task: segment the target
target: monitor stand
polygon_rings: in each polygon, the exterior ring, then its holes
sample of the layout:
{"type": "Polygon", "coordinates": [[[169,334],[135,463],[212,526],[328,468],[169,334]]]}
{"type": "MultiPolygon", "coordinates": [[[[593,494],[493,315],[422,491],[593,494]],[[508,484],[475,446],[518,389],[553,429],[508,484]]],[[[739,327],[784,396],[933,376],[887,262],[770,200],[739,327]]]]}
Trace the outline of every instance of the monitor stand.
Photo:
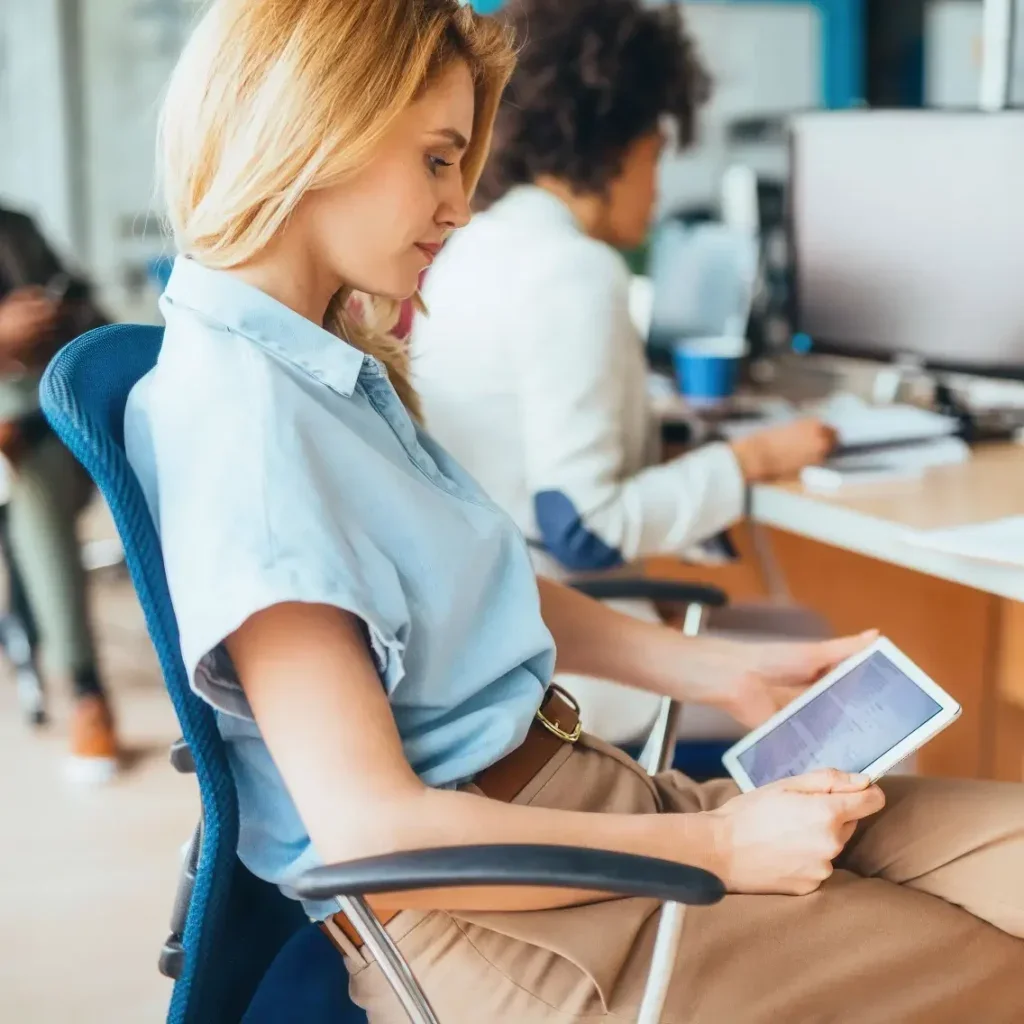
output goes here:
{"type": "Polygon", "coordinates": [[[895,357],[891,365],[881,367],[876,374],[872,390],[873,401],[880,405],[889,405],[898,402],[905,386],[919,386],[923,383],[931,390],[938,383],[934,375],[928,372],[924,363],[920,358],[909,354],[895,357]]]}

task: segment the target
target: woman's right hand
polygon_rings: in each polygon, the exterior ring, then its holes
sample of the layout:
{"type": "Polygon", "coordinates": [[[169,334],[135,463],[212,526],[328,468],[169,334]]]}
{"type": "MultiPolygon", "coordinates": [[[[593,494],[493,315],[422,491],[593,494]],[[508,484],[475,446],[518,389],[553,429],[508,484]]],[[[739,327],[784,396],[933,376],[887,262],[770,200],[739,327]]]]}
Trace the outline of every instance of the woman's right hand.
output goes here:
{"type": "Polygon", "coordinates": [[[768,428],[735,440],[731,446],[745,480],[749,483],[764,482],[794,478],[806,466],[820,464],[826,460],[835,447],[837,439],[836,430],[817,419],[802,419],[768,428]]]}
{"type": "Polygon", "coordinates": [[[881,810],[885,802],[883,793],[864,776],[852,775],[830,769],[785,779],[734,798],[708,814],[713,822],[719,874],[730,893],[806,895],[816,890],[833,872],[833,863],[852,836],[858,821],[881,810]]]}

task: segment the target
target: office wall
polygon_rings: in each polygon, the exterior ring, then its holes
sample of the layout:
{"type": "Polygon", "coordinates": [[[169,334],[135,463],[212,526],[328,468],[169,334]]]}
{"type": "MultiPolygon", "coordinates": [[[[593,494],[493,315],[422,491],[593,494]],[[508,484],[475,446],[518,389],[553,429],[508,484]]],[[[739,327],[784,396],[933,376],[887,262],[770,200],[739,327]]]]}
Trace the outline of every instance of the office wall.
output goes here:
{"type": "Polygon", "coordinates": [[[163,90],[200,4],[197,0],[82,0],[81,37],[84,90],[86,201],[90,215],[89,264],[109,303],[124,315],[142,316],[153,297],[145,281],[146,261],[164,251],[155,185],[154,160],[157,118],[163,90]]]}
{"type": "Polygon", "coordinates": [[[75,187],[72,173],[75,137],[71,127],[73,86],[68,77],[69,63],[67,56],[68,28],[75,9],[65,0],[0,0],[0,200],[37,216],[56,245],[66,253],[81,252],[85,232],[75,202],[75,187]]]}
{"type": "MultiPolygon", "coordinates": [[[[929,0],[926,8],[925,79],[925,100],[927,105],[943,107],[968,107],[978,105],[983,52],[982,41],[982,0],[929,0]]],[[[1024,105],[1024,0],[1016,0],[1014,62],[1011,78],[1011,103],[1015,106],[1024,105]]]]}
{"type": "Polygon", "coordinates": [[[146,318],[153,315],[153,296],[145,281],[145,263],[165,249],[155,211],[154,158],[156,120],[162,90],[202,0],[0,0],[0,198],[38,217],[48,236],[64,254],[87,267],[107,305],[119,315],[146,318]]]}
{"type": "MultiPolygon", "coordinates": [[[[90,216],[89,262],[110,300],[120,311],[136,302],[140,267],[160,250],[159,224],[152,216],[153,185],[152,164],[156,112],[161,92],[200,0],[80,0],[86,131],[87,203],[90,216]]],[[[662,207],[666,210],[714,200],[722,171],[731,159],[739,157],[774,175],[785,173],[785,154],[781,147],[762,147],[737,153],[726,145],[726,127],[734,118],[821,105],[822,42],[820,13],[806,2],[734,5],[708,2],[688,5],[686,14],[716,81],[715,95],[704,115],[701,143],[692,153],[666,159],[662,176],[662,207]]]]}
{"type": "MultiPolygon", "coordinates": [[[[154,210],[153,154],[156,115],[161,89],[202,0],[0,0],[0,196],[37,214],[57,246],[87,263],[114,309],[128,316],[145,297],[141,283],[145,262],[163,249],[154,210]]],[[[822,102],[823,26],[821,13],[809,2],[730,3],[705,1],[687,3],[687,18],[716,80],[715,96],[704,114],[701,142],[691,153],[666,158],[662,176],[662,211],[715,201],[722,169],[738,158],[773,176],[785,174],[785,148],[776,144],[732,148],[725,137],[728,124],[738,118],[817,106],[822,102]]],[[[977,93],[979,0],[934,0],[929,4],[928,91],[935,103],[973,104],[977,93]]],[[[1024,100],[1024,61],[1020,61],[1017,90],[1024,100]]]]}
{"type": "Polygon", "coordinates": [[[744,116],[775,115],[822,105],[822,22],[820,12],[808,3],[757,4],[699,3],[686,5],[686,19],[715,81],[714,97],[702,115],[700,142],[690,153],[666,156],[662,168],[660,205],[663,213],[716,199],[722,172],[731,160],[741,159],[767,175],[782,176],[786,171],[785,147],[777,145],[747,147],[741,152],[729,147],[726,134],[729,123],[744,116]]]}
{"type": "Polygon", "coordinates": [[[933,0],[927,6],[926,23],[925,101],[928,106],[953,107],[976,105],[978,101],[982,56],[982,5],[975,0],[933,0]]]}

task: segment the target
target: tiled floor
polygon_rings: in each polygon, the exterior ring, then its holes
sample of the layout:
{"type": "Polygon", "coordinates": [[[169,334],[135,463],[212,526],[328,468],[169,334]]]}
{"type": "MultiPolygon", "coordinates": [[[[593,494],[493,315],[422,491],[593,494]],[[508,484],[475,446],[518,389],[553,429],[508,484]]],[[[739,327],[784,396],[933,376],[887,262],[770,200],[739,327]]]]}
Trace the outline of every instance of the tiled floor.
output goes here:
{"type": "Polygon", "coordinates": [[[54,694],[54,722],[37,734],[20,721],[14,690],[4,670],[0,677],[0,908],[0,1020],[14,1024],[148,1024],[164,1020],[170,984],[155,969],[159,949],[166,936],[181,849],[196,821],[198,801],[193,779],[175,774],[167,762],[167,748],[178,732],[128,579],[105,570],[93,576],[103,667],[113,688],[122,734],[134,764],[121,780],[104,789],[80,790],[62,779],[66,715],[64,694],[54,694]]]}

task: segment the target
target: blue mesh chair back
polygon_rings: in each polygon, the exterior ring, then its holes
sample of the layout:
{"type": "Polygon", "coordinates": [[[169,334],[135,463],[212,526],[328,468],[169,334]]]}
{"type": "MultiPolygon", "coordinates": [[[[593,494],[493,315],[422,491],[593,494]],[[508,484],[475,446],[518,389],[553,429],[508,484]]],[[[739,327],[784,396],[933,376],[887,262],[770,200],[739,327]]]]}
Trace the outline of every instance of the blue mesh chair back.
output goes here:
{"type": "MultiPolygon", "coordinates": [[[[238,809],[233,779],[212,710],[189,690],[157,534],[143,494],[125,454],[123,421],[128,392],[156,363],[162,343],[162,328],[113,324],[90,332],[63,348],[47,370],[41,386],[42,406],[54,430],[91,476],[109,506],[124,547],[127,564],[181,729],[194,760],[203,809],[203,831],[195,878],[182,937],[185,958],[175,984],[168,1016],[170,1024],[217,1024],[240,1021],[272,961],[294,935],[293,948],[315,949],[322,936],[307,923],[299,905],[249,873],[237,859],[238,809]]],[[[345,977],[337,954],[331,949],[341,980],[345,977]]],[[[159,940],[154,936],[154,962],[159,940]]]]}

